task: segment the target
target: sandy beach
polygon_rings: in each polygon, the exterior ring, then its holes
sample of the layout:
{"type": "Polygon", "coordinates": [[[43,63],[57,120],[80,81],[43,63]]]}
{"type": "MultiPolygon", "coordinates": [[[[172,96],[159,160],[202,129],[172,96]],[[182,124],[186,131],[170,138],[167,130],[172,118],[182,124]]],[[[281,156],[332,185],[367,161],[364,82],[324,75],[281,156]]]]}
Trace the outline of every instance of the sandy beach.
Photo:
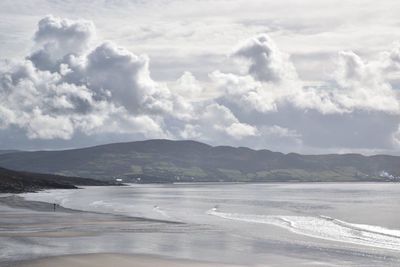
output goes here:
{"type": "MultiPolygon", "coordinates": [[[[2,228],[0,232],[0,237],[19,238],[63,238],[89,236],[93,236],[105,231],[119,231],[123,228],[135,226],[139,231],[147,231],[144,229],[156,226],[160,231],[182,226],[181,224],[172,222],[135,218],[105,214],[85,212],[69,209],[57,206],[56,211],[53,211],[53,205],[49,203],[34,201],[27,201],[16,195],[3,195],[0,199],[0,210],[2,215],[0,219],[0,224],[2,228]]],[[[154,266],[177,267],[191,266],[196,267],[201,267],[212,266],[219,267],[240,266],[196,261],[182,260],[149,255],[134,255],[111,253],[94,253],[92,254],[83,254],[40,257],[36,259],[30,259],[13,261],[0,261],[0,266],[9,267],[67,267],[71,266],[78,267],[104,267],[108,266],[131,267],[150,267],[154,266]]]]}
{"type": "Polygon", "coordinates": [[[76,255],[53,257],[30,261],[29,262],[15,263],[14,267],[51,267],[55,266],[60,267],[68,267],[72,266],[77,267],[107,267],[111,266],[126,267],[152,267],[156,266],[173,267],[183,267],[187,266],[194,267],[233,267],[239,265],[229,265],[213,263],[189,261],[183,260],[165,259],[153,256],[133,255],[111,254],[89,254],[85,255],[76,255]]]}
{"type": "Polygon", "coordinates": [[[55,212],[53,204],[36,201],[27,201],[16,195],[11,196],[0,197],[0,205],[2,205],[0,224],[2,228],[0,232],[0,237],[59,237],[88,236],[108,232],[117,232],[121,229],[128,228],[133,231],[146,231],[146,229],[158,229],[162,230],[177,227],[182,227],[180,223],[159,220],[155,220],[90,212],[86,212],[64,208],[64,207],[57,205],[55,212]]]}
{"type": "Polygon", "coordinates": [[[398,254],[398,218],[389,216],[397,206],[399,189],[393,186],[360,184],[354,187],[362,196],[363,201],[348,206],[348,185],[284,185],[274,186],[252,185],[150,185],[123,187],[92,187],[76,190],[52,190],[20,195],[0,195],[0,267],[93,266],[237,266],[332,266],[397,266],[400,261],[398,254]],[[381,216],[371,217],[365,207],[370,204],[369,197],[372,191],[378,191],[382,198],[377,209],[381,216]],[[282,191],[296,197],[282,202],[282,191]],[[335,202],[340,188],[345,188],[341,196],[344,200],[339,203],[335,202]],[[369,225],[351,224],[360,218],[369,225]],[[288,229],[287,220],[297,228],[288,229]],[[267,214],[287,214],[282,216],[271,216],[267,214]],[[327,218],[346,218],[341,221],[327,218]],[[241,196],[234,195],[240,188],[241,196]],[[327,195],[332,204],[326,204],[327,195]],[[320,217],[320,213],[331,217],[320,217]],[[210,192],[214,192],[214,197],[210,197],[210,192]],[[54,212],[54,203],[58,203],[54,212]]]}
{"type": "MultiPolygon", "coordinates": [[[[123,229],[129,229],[132,231],[144,232],[149,231],[173,231],[174,227],[181,228],[181,224],[167,221],[155,220],[89,212],[84,212],[65,208],[61,206],[57,206],[54,212],[52,204],[38,201],[27,201],[16,195],[3,195],[0,199],[0,210],[1,214],[0,223],[1,228],[0,237],[7,238],[66,238],[90,236],[95,236],[105,232],[110,233],[115,232],[119,232],[123,229]]],[[[12,260],[8,261],[0,258],[0,266],[36,266],[40,267],[49,266],[75,266],[79,267],[102,266],[155,266],[209,266],[209,265],[196,262],[182,261],[145,256],[101,253],[97,254],[58,256],[49,257],[44,254],[45,258],[17,261],[12,260]]],[[[225,265],[218,265],[212,264],[212,266],[227,266],[225,265]]]]}
{"type": "MultiPolygon", "coordinates": [[[[105,234],[113,236],[125,231],[129,234],[134,234],[134,239],[139,234],[148,235],[154,233],[176,234],[185,231],[188,226],[183,223],[115,215],[92,212],[85,212],[57,206],[56,211],[53,210],[53,204],[39,201],[29,201],[17,195],[3,194],[0,198],[0,239],[5,241],[0,243],[0,251],[12,250],[10,258],[0,256],[0,267],[101,267],[117,266],[122,267],[152,267],[156,266],[175,267],[190,267],[269,266],[291,266],[295,263],[302,265],[298,260],[288,257],[273,255],[269,257],[271,264],[229,264],[214,262],[207,260],[203,261],[198,259],[194,260],[175,258],[173,254],[167,256],[147,254],[133,253],[101,252],[91,250],[91,246],[84,247],[80,244],[88,242],[83,240],[95,240],[105,234]],[[61,248],[58,252],[50,253],[46,250],[41,251],[34,247],[37,240],[59,240],[58,244],[75,243],[76,250],[68,250],[61,248]],[[11,247],[7,240],[22,240],[27,243],[33,243],[28,246],[28,251],[19,250],[11,247]]],[[[171,239],[167,243],[173,248],[175,240],[171,239]]],[[[319,266],[318,261],[314,264],[306,266],[319,266]]],[[[104,243],[104,241],[95,241],[92,243],[104,243]]],[[[122,247],[125,241],[120,240],[122,247]]],[[[190,227],[189,232],[196,228],[190,227]]]]}

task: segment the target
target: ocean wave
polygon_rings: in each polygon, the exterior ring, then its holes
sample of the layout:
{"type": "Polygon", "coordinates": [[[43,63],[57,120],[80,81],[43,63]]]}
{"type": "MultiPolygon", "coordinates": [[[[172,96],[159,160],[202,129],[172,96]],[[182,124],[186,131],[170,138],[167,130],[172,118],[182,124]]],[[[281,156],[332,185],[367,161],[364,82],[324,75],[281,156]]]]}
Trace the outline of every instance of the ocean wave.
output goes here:
{"type": "Polygon", "coordinates": [[[159,214],[160,214],[164,217],[168,219],[172,219],[171,218],[167,213],[167,212],[159,207],[160,206],[155,205],[153,208],[153,210],[159,214]]]}
{"type": "Polygon", "coordinates": [[[385,249],[400,250],[400,230],[395,230],[377,226],[361,224],[356,224],[347,222],[326,216],[291,216],[269,215],[240,214],[238,213],[226,213],[218,211],[218,209],[214,208],[207,212],[207,214],[226,219],[244,222],[267,224],[284,228],[294,233],[311,237],[333,241],[349,243],[385,249]]]}

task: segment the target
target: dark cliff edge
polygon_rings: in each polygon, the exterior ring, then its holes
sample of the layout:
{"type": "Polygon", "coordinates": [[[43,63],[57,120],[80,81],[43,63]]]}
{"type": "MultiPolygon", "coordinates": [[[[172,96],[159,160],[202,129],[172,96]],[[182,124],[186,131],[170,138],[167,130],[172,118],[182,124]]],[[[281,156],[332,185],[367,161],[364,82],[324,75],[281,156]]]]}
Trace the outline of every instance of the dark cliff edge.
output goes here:
{"type": "Polygon", "coordinates": [[[113,185],[112,183],[91,179],[74,177],[70,177],[58,175],[36,173],[15,171],[7,169],[0,168],[0,193],[14,193],[33,192],[46,189],[77,189],[77,186],[98,186],[113,185]]]}

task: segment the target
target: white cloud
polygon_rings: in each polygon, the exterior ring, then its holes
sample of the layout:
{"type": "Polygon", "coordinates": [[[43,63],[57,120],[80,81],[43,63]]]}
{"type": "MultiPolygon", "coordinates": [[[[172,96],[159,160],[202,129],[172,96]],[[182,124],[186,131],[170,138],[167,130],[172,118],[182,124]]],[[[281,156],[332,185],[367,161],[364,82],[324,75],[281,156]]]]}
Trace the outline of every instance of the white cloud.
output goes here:
{"type": "Polygon", "coordinates": [[[182,75],[172,86],[175,92],[184,97],[188,99],[195,100],[202,97],[202,95],[204,92],[201,84],[191,72],[185,71],[182,75]]]}
{"type": "Polygon", "coordinates": [[[49,54],[52,63],[51,68],[41,68],[35,59],[16,61],[2,61],[0,68],[0,94],[1,98],[0,125],[4,130],[8,127],[15,126],[25,130],[28,138],[35,139],[70,139],[78,131],[86,134],[103,133],[141,133],[149,137],[166,137],[168,132],[159,125],[162,119],[158,118],[158,113],[172,113],[175,104],[180,111],[184,106],[179,98],[174,99],[166,86],[154,82],[150,77],[148,67],[148,58],[144,56],[137,56],[126,50],[111,43],[104,43],[99,45],[92,50],[88,44],[93,35],[94,27],[91,22],[79,20],[75,21],[49,16],[39,22],[39,29],[35,36],[39,50],[49,54]]]}
{"type": "Polygon", "coordinates": [[[62,56],[66,54],[73,53],[77,54],[87,49],[90,42],[96,36],[94,24],[90,21],[86,20],[68,20],[70,19],[56,17],[49,15],[39,21],[38,25],[38,29],[35,34],[34,39],[37,43],[45,46],[49,44],[54,45],[56,49],[58,49],[62,56]]]}
{"type": "Polygon", "coordinates": [[[366,78],[366,67],[364,63],[360,57],[351,51],[342,51],[338,53],[338,58],[337,69],[335,75],[336,80],[340,86],[344,87],[348,87],[355,83],[360,82],[366,78]]]}
{"type": "Polygon", "coordinates": [[[279,49],[270,36],[260,33],[238,45],[231,54],[241,71],[235,73],[235,67],[229,66],[211,72],[207,82],[198,79],[192,72],[186,71],[175,81],[167,84],[153,80],[150,69],[150,60],[147,55],[137,54],[112,42],[97,40],[93,23],[85,20],[72,20],[48,16],[40,21],[34,38],[35,44],[34,52],[23,60],[14,61],[3,60],[0,65],[0,129],[4,131],[13,127],[25,132],[28,139],[57,139],[68,140],[80,135],[114,135],[117,141],[119,135],[137,134],[144,138],[154,137],[195,139],[216,144],[245,144],[255,147],[266,147],[273,146],[277,149],[292,149],[329,147],[333,144],[344,150],[353,140],[360,141],[353,147],[362,149],[377,148],[390,149],[389,145],[398,142],[398,129],[400,109],[399,93],[392,85],[398,71],[398,47],[380,54],[377,58],[367,60],[350,51],[338,53],[335,68],[329,80],[317,86],[308,86],[298,75],[289,55],[279,49]],[[367,141],[368,115],[372,126],[379,125],[379,129],[373,129],[381,138],[372,144],[367,141]],[[344,134],[332,134],[337,130],[344,134]],[[322,139],[329,135],[329,141],[322,139]]]}
{"type": "Polygon", "coordinates": [[[67,139],[71,138],[74,131],[74,127],[71,121],[68,117],[62,116],[52,116],[47,114],[43,114],[39,108],[35,108],[32,112],[31,116],[29,116],[29,123],[26,124],[28,137],[33,139],[35,138],[52,139],[56,138],[67,139]]]}
{"type": "MultiPolygon", "coordinates": [[[[62,83],[60,75],[56,73],[52,74],[48,72],[44,72],[36,69],[30,61],[22,61],[20,62],[11,62],[3,65],[0,71],[0,78],[1,82],[0,89],[1,103],[2,109],[5,114],[2,118],[4,126],[13,125],[26,129],[28,137],[33,138],[42,138],[47,139],[58,138],[67,139],[71,137],[74,132],[75,120],[90,119],[85,114],[92,112],[97,108],[94,104],[93,94],[85,87],[62,83]]],[[[99,105],[105,104],[99,101],[99,105]]]]}
{"type": "Polygon", "coordinates": [[[373,111],[374,110],[391,113],[400,113],[400,101],[399,94],[391,86],[385,78],[386,74],[386,70],[381,68],[382,64],[378,58],[378,61],[373,61],[366,63],[357,55],[352,52],[340,52],[338,56],[338,66],[334,77],[338,87],[333,96],[338,106],[340,106],[343,111],[352,111],[358,109],[369,110],[373,111]]]}
{"type": "Polygon", "coordinates": [[[86,61],[82,67],[78,67],[76,73],[71,71],[71,76],[76,74],[86,79],[87,86],[97,94],[107,96],[108,93],[112,101],[123,106],[132,113],[163,112],[170,112],[174,109],[170,91],[166,86],[156,83],[150,78],[149,65],[149,60],[147,56],[138,56],[123,48],[119,47],[112,43],[107,42],[100,45],[88,54],[86,61]]]}
{"type": "Polygon", "coordinates": [[[287,55],[281,52],[271,38],[265,34],[261,34],[249,39],[245,42],[237,47],[232,54],[232,56],[244,59],[248,66],[247,73],[253,76],[257,80],[265,82],[279,82],[296,79],[297,75],[294,66],[289,60],[287,55]]]}
{"type": "Polygon", "coordinates": [[[63,59],[64,56],[71,54],[81,54],[87,50],[96,37],[96,34],[94,25],[91,21],[83,20],[72,20],[56,17],[49,15],[39,21],[37,30],[34,38],[37,48],[29,58],[35,65],[37,67],[42,70],[54,70],[58,67],[59,61],[63,59]]]}
{"type": "Polygon", "coordinates": [[[187,124],[180,134],[182,137],[187,139],[194,138],[199,138],[210,141],[219,140],[229,137],[239,140],[245,137],[253,136],[257,136],[258,132],[257,128],[248,124],[239,122],[239,121],[227,107],[214,103],[201,109],[196,118],[191,123],[187,124]]]}
{"type": "Polygon", "coordinates": [[[334,113],[350,113],[357,110],[378,111],[393,113],[400,113],[399,93],[392,88],[389,82],[385,78],[387,69],[381,60],[365,63],[359,56],[352,52],[339,52],[336,63],[336,69],[332,78],[332,82],[320,87],[306,87],[302,81],[296,76],[293,66],[287,58],[276,47],[270,39],[264,35],[260,35],[245,42],[233,55],[245,57],[251,62],[246,72],[240,75],[231,73],[214,72],[209,76],[223,93],[222,99],[240,106],[244,109],[251,109],[261,112],[279,112],[279,107],[289,104],[301,109],[313,109],[325,114],[334,113]]]}
{"type": "Polygon", "coordinates": [[[286,91],[279,86],[261,82],[248,75],[241,76],[230,73],[226,74],[219,71],[215,71],[210,74],[210,77],[217,87],[221,92],[221,98],[229,102],[234,103],[246,110],[255,110],[261,112],[269,112],[277,110],[277,105],[280,99],[279,98],[285,95],[286,91]]]}

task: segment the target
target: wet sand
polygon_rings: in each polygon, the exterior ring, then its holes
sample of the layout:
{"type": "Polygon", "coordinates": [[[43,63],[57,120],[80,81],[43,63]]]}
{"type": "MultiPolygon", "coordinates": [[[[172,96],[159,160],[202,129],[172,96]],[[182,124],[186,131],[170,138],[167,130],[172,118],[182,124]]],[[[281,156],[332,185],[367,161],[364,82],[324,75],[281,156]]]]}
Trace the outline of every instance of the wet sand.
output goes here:
{"type": "MultiPolygon", "coordinates": [[[[2,195],[0,199],[0,240],[25,240],[30,243],[34,240],[43,240],[57,239],[61,241],[70,242],[71,238],[93,238],[100,237],[105,233],[113,235],[113,233],[117,235],[124,231],[128,234],[174,233],[186,230],[187,225],[183,223],[148,219],[74,210],[57,206],[56,211],[53,211],[53,204],[36,201],[28,201],[16,195],[6,196],[2,195]]],[[[98,252],[93,252],[83,249],[79,249],[75,252],[66,251],[62,249],[55,254],[48,254],[46,250],[32,255],[12,248],[13,257],[1,257],[2,249],[7,250],[10,245],[7,241],[0,244],[0,267],[71,267],[107,267],[112,266],[125,267],[153,267],[157,266],[174,267],[205,267],[254,266],[245,264],[241,265],[226,264],[199,260],[192,260],[174,259],[174,253],[165,257],[158,255],[132,253],[98,252]]],[[[270,260],[274,262],[279,262],[279,265],[269,265],[265,264],[256,266],[292,266],[297,260],[273,256],[270,260]]],[[[170,245],[174,246],[174,240],[170,239],[170,245]]],[[[32,242],[32,250],[36,245],[32,242]]],[[[86,242],[79,241],[75,244],[86,242]]]]}
{"type": "MultiPolygon", "coordinates": [[[[55,212],[53,204],[35,201],[27,201],[16,195],[2,196],[0,199],[0,211],[1,215],[0,220],[0,237],[5,238],[65,238],[91,236],[96,236],[106,232],[110,233],[114,232],[119,233],[122,229],[129,230],[129,232],[136,232],[173,231],[177,228],[185,227],[182,223],[165,221],[89,212],[85,212],[64,208],[58,205],[55,212]]],[[[45,254],[36,259],[23,259],[22,261],[14,259],[6,260],[0,258],[0,266],[33,266],[41,267],[52,266],[74,266],[79,267],[88,266],[136,266],[140,267],[151,266],[210,266],[205,264],[165,259],[147,256],[139,256],[120,254],[113,254],[100,253],[94,254],[50,256],[45,254]]],[[[211,264],[211,266],[227,266],[211,264]]]]}
{"type": "Polygon", "coordinates": [[[72,255],[46,258],[27,262],[15,263],[14,267],[51,267],[55,266],[60,267],[107,267],[111,266],[126,267],[153,267],[157,266],[172,267],[183,267],[187,266],[194,267],[232,267],[235,265],[228,265],[202,262],[168,259],[150,256],[136,255],[112,254],[89,254],[85,255],[72,255]]]}
{"type": "MultiPolygon", "coordinates": [[[[0,267],[21,266],[101,266],[242,266],[311,266],[399,266],[399,257],[396,251],[380,249],[307,237],[274,226],[228,221],[213,217],[205,212],[212,204],[220,202],[219,196],[210,202],[207,191],[213,192],[214,187],[196,194],[196,190],[189,188],[188,197],[180,195],[182,189],[178,188],[176,193],[171,195],[171,188],[166,188],[166,193],[159,195],[160,188],[146,188],[134,190],[134,194],[119,202],[114,198],[131,192],[125,188],[120,191],[111,187],[71,191],[77,194],[61,200],[53,195],[63,191],[41,192],[45,199],[38,198],[28,201],[17,195],[0,195],[0,267]],[[131,208],[138,211],[133,218],[129,213],[111,213],[108,208],[90,210],[92,203],[99,202],[101,198],[104,205],[115,205],[116,209],[131,208]],[[159,210],[153,210],[153,203],[161,204],[160,211],[165,211],[163,207],[168,207],[165,220],[147,216],[155,219],[146,219],[147,215],[159,215],[159,210]],[[55,213],[52,202],[68,203],[70,209],[57,206],[55,213]],[[204,203],[199,201],[199,197],[204,198],[204,203]],[[39,202],[47,199],[50,203],[39,202]]],[[[315,214],[325,213],[331,207],[312,199],[318,206],[288,199],[294,204],[298,205],[299,215],[307,207],[318,209],[315,214]]],[[[268,205],[262,206],[262,212],[274,212],[276,202],[268,201],[268,205]]],[[[353,204],[349,206],[352,212],[356,209],[363,215],[364,208],[353,204]]],[[[252,200],[254,189],[241,188],[241,192],[247,192],[252,200]]],[[[285,213],[288,209],[287,202],[277,202],[285,213]]],[[[391,212],[396,205],[385,199],[387,206],[391,212]]],[[[374,210],[382,211],[385,218],[389,218],[391,222],[398,217],[387,217],[382,208],[374,210]]],[[[237,189],[228,187],[227,192],[230,200],[231,192],[237,189]]],[[[226,201],[223,208],[227,210],[232,209],[226,201]]],[[[257,208],[244,202],[244,207],[257,208]]],[[[309,202],[309,196],[304,200],[309,202]]],[[[393,203],[398,203],[395,197],[393,203]]],[[[250,212],[257,214],[257,210],[250,212]]]]}
{"type": "Polygon", "coordinates": [[[115,232],[119,232],[123,229],[127,229],[131,232],[139,231],[140,232],[152,231],[158,229],[167,231],[178,227],[184,227],[182,223],[177,222],[147,219],[100,213],[79,211],[65,208],[61,206],[57,206],[55,212],[53,204],[36,201],[27,201],[16,195],[11,196],[0,197],[0,210],[1,214],[0,223],[1,228],[0,237],[66,237],[96,235],[106,232],[110,233],[115,232]]]}

